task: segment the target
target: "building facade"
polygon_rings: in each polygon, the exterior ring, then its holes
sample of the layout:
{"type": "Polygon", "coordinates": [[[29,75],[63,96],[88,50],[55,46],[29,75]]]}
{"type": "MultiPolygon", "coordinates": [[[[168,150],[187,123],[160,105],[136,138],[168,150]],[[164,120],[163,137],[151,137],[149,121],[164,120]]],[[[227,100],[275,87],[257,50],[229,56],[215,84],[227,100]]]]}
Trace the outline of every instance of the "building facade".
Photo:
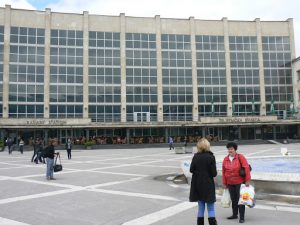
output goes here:
{"type": "Polygon", "coordinates": [[[191,142],[202,136],[208,136],[215,140],[244,139],[272,139],[298,136],[300,121],[297,116],[299,100],[298,91],[297,70],[292,60],[296,58],[292,18],[285,21],[231,21],[226,18],[219,20],[175,19],[127,17],[123,14],[116,16],[91,15],[87,12],[80,14],[57,13],[50,10],[40,11],[13,9],[8,5],[0,9],[0,138],[22,136],[26,139],[38,137],[57,137],[62,144],[67,137],[109,137],[113,144],[120,139],[125,143],[166,142],[167,136],[175,136],[177,141],[181,141],[186,135],[191,142]]]}

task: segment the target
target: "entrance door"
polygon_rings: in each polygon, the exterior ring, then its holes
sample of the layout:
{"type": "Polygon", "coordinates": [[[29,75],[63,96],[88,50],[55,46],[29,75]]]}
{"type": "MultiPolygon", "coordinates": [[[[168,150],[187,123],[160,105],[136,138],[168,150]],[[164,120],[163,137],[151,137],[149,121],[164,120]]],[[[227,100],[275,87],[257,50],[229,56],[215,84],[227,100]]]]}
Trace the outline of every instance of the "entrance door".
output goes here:
{"type": "Polygon", "coordinates": [[[134,112],[134,122],[150,122],[150,112],[134,112]]]}
{"type": "Polygon", "coordinates": [[[218,127],[207,127],[205,130],[205,134],[206,138],[211,139],[208,141],[219,140],[219,136],[218,127]]]}
{"type": "Polygon", "coordinates": [[[73,135],[73,130],[71,129],[64,129],[60,130],[60,143],[66,143],[67,138],[71,137],[72,139],[73,135]]]}

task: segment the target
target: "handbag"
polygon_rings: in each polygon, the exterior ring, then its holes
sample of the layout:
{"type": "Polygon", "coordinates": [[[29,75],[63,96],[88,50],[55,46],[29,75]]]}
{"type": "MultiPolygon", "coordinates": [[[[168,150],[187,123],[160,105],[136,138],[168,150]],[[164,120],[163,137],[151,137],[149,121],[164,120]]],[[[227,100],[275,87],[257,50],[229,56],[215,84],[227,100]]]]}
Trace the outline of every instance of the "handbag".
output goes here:
{"type": "MultiPolygon", "coordinates": [[[[246,172],[244,167],[242,167],[241,160],[240,162],[239,156],[238,154],[238,158],[240,165],[240,169],[239,174],[241,177],[245,177],[246,176],[246,172]]],[[[249,164],[248,163],[249,167],[250,172],[252,169],[251,165],[249,164]]]]}
{"type": "Polygon", "coordinates": [[[221,206],[224,208],[229,208],[231,203],[231,201],[230,194],[228,188],[224,189],[224,190],[221,200],[221,206]]]}
{"type": "Polygon", "coordinates": [[[58,154],[55,159],[54,165],[53,168],[54,172],[58,172],[63,170],[63,168],[61,164],[61,162],[60,155],[58,154]],[[59,157],[59,163],[58,165],[57,160],[59,157]]]}

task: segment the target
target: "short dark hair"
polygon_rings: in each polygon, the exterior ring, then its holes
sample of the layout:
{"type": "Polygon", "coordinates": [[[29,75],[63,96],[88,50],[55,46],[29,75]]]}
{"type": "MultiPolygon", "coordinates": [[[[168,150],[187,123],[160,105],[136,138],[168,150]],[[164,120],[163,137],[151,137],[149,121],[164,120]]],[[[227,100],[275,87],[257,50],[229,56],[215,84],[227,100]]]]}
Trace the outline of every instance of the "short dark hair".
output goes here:
{"type": "Polygon", "coordinates": [[[226,147],[227,149],[233,147],[236,151],[238,147],[236,143],[234,142],[231,142],[227,143],[226,147]]]}

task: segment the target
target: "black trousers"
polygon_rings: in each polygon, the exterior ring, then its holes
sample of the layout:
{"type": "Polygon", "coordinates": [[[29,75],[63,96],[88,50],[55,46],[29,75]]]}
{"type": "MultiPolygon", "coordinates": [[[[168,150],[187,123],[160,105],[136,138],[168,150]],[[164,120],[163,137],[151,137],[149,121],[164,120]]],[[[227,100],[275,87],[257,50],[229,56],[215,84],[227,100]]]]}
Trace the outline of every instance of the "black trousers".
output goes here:
{"type": "Polygon", "coordinates": [[[228,185],[228,187],[232,203],[232,208],[233,216],[238,216],[238,212],[239,213],[240,219],[244,219],[245,213],[245,205],[238,205],[238,203],[240,195],[240,188],[241,184],[238,184],[234,185],[228,185]]]}
{"type": "Polygon", "coordinates": [[[67,149],[68,159],[71,159],[71,149],[67,149]]]}

